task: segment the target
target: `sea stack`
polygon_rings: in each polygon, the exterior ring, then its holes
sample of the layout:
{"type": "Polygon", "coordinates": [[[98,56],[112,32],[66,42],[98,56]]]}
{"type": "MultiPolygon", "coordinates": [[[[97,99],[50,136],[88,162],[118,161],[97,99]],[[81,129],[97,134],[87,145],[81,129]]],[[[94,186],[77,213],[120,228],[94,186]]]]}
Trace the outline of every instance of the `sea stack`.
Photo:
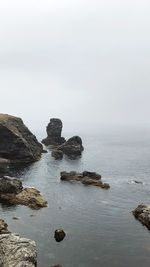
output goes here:
{"type": "Polygon", "coordinates": [[[42,143],[47,146],[51,145],[56,146],[63,144],[65,142],[65,138],[63,137],[61,137],[62,130],[63,124],[61,120],[57,118],[52,118],[47,126],[47,136],[46,138],[42,140],[42,143]]]}
{"type": "Polygon", "coordinates": [[[43,148],[41,144],[38,142],[36,138],[24,124],[21,118],[20,118],[6,114],[0,114],[0,162],[12,163],[17,162],[33,162],[40,159],[43,148]]]}

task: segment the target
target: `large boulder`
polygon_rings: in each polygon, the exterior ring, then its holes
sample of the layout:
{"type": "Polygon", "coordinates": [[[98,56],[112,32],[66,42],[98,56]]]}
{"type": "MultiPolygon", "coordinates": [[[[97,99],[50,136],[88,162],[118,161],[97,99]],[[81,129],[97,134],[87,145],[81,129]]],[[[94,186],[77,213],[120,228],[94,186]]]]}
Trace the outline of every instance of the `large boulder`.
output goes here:
{"type": "Polygon", "coordinates": [[[107,183],[103,183],[101,179],[101,175],[95,172],[93,172],[85,171],[81,173],[78,173],[74,171],[69,172],[63,171],[62,173],[61,171],[61,175],[60,179],[63,181],[75,181],[80,182],[85,185],[91,185],[99,187],[105,189],[109,189],[110,187],[111,186],[107,183]]]}
{"type": "Polygon", "coordinates": [[[82,139],[78,136],[73,136],[60,146],[57,148],[60,150],[69,157],[71,158],[75,158],[79,156],[81,156],[82,152],[84,149],[82,143],[82,139]]]}
{"type": "Polygon", "coordinates": [[[54,118],[50,119],[50,122],[47,127],[47,136],[46,138],[42,140],[42,143],[47,146],[52,145],[56,146],[59,145],[63,144],[65,142],[65,138],[61,137],[62,129],[63,125],[61,120],[57,118],[54,118]]]}
{"type": "Polygon", "coordinates": [[[41,154],[43,149],[41,144],[37,141],[36,137],[31,133],[27,127],[26,127],[21,119],[10,115],[4,114],[0,114],[0,162],[32,162],[37,160],[40,159],[41,154]]]}
{"type": "Polygon", "coordinates": [[[43,207],[47,207],[47,201],[46,201],[38,190],[34,188],[23,188],[22,183],[19,178],[14,178],[6,176],[1,178],[0,179],[0,202],[6,202],[9,204],[18,204],[28,206],[33,209],[38,209],[43,207]]]}
{"type": "Polygon", "coordinates": [[[5,221],[0,219],[0,266],[5,267],[36,267],[37,265],[37,251],[35,242],[29,239],[20,237],[19,235],[9,232],[7,228],[7,223],[6,225],[5,221]]]}

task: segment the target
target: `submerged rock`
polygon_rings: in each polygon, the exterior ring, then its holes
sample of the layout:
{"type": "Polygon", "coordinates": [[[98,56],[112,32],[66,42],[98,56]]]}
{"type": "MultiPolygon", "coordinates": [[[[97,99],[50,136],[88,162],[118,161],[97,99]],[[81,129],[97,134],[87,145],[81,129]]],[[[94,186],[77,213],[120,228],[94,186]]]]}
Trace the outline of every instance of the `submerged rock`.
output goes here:
{"type": "Polygon", "coordinates": [[[42,151],[42,145],[38,142],[36,138],[29,130],[24,124],[22,120],[19,118],[10,115],[4,114],[0,114],[0,162],[2,163],[17,162],[32,162],[37,160],[40,158],[42,151]]]}
{"type": "Polygon", "coordinates": [[[55,149],[55,150],[52,151],[51,156],[55,158],[57,160],[61,160],[63,157],[63,152],[60,150],[55,149]]]}
{"type": "Polygon", "coordinates": [[[65,143],[58,147],[58,149],[62,151],[65,154],[71,158],[75,158],[79,156],[81,156],[82,152],[84,149],[82,144],[82,140],[79,136],[75,136],[71,138],[66,141],[65,143]]]}
{"type": "Polygon", "coordinates": [[[136,218],[150,230],[150,205],[144,205],[142,204],[138,206],[133,212],[133,214],[135,217],[136,218]]]}
{"type": "Polygon", "coordinates": [[[59,229],[55,230],[55,232],[54,237],[57,242],[61,242],[65,237],[66,235],[63,229],[59,229]]]}
{"type": "Polygon", "coordinates": [[[41,141],[43,142],[42,143],[46,145],[46,146],[53,145],[55,146],[63,144],[65,142],[65,138],[60,136],[62,135],[61,134],[63,125],[61,120],[57,118],[53,118],[49,120],[51,121],[50,122],[47,127],[47,137],[41,141]]]}
{"type": "Polygon", "coordinates": [[[29,239],[20,237],[19,235],[8,232],[7,225],[4,220],[0,220],[0,266],[5,267],[36,267],[37,265],[37,253],[36,246],[35,242],[29,239]],[[5,226],[4,227],[3,231],[1,231],[1,225],[5,226]]]}
{"type": "Polygon", "coordinates": [[[103,183],[101,179],[101,175],[100,175],[95,172],[91,172],[85,171],[81,173],[73,172],[75,171],[67,172],[63,171],[65,172],[61,172],[61,178],[59,178],[63,181],[80,181],[82,184],[87,185],[91,185],[99,187],[106,189],[109,189],[110,187],[111,186],[107,183],[103,183]]]}
{"type": "Polygon", "coordinates": [[[34,188],[23,188],[22,183],[19,178],[13,178],[6,176],[8,177],[4,177],[0,178],[0,184],[4,190],[0,190],[0,202],[4,202],[5,201],[9,204],[18,204],[23,205],[31,207],[29,208],[38,209],[43,207],[47,207],[47,201],[44,200],[44,199],[38,190],[34,188]],[[13,184],[14,180],[15,182],[16,188],[13,184]],[[8,182],[5,182],[5,178],[6,180],[8,182]]]}
{"type": "Polygon", "coordinates": [[[52,267],[62,267],[62,265],[58,264],[54,265],[50,266],[52,267]]]}

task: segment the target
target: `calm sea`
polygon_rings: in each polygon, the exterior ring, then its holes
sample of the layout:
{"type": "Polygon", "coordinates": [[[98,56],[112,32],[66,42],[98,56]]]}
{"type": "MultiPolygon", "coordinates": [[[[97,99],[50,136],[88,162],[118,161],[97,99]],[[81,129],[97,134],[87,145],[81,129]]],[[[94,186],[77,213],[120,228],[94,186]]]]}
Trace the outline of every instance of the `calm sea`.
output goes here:
{"type": "Polygon", "coordinates": [[[48,267],[54,264],[58,263],[65,267],[148,267],[150,263],[150,232],[134,218],[131,211],[141,203],[150,203],[150,129],[146,128],[132,128],[104,129],[98,133],[87,133],[82,135],[83,142],[85,149],[82,158],[74,161],[65,158],[61,161],[55,161],[51,156],[50,152],[42,155],[41,160],[29,166],[17,166],[5,169],[1,167],[1,172],[17,176],[21,178],[25,186],[33,186],[40,190],[48,201],[49,207],[37,211],[21,206],[10,207],[4,206],[0,206],[0,217],[6,220],[11,230],[36,241],[38,250],[38,267],[48,267]],[[81,184],[76,184],[60,181],[60,171],[68,171],[72,170],[81,171],[86,170],[95,171],[101,174],[104,181],[110,183],[111,187],[109,191],[94,187],[88,187],[81,184]],[[54,231],[59,228],[63,228],[67,234],[65,239],[61,243],[57,243],[54,239],[54,231]],[[135,180],[141,181],[145,184],[135,184],[131,182],[135,180]],[[19,220],[15,221],[11,218],[15,216],[19,217],[19,220]]]}

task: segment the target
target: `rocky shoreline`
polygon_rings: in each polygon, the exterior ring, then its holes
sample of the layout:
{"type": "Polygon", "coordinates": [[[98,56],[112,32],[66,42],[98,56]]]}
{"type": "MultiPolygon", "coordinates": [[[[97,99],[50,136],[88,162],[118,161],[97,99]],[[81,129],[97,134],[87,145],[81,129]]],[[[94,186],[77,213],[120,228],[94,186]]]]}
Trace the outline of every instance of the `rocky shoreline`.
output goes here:
{"type": "Polygon", "coordinates": [[[36,267],[37,265],[37,250],[35,241],[25,238],[19,236],[18,234],[12,233],[8,230],[8,226],[6,222],[4,220],[0,219],[0,266],[5,267],[36,267]]]}

